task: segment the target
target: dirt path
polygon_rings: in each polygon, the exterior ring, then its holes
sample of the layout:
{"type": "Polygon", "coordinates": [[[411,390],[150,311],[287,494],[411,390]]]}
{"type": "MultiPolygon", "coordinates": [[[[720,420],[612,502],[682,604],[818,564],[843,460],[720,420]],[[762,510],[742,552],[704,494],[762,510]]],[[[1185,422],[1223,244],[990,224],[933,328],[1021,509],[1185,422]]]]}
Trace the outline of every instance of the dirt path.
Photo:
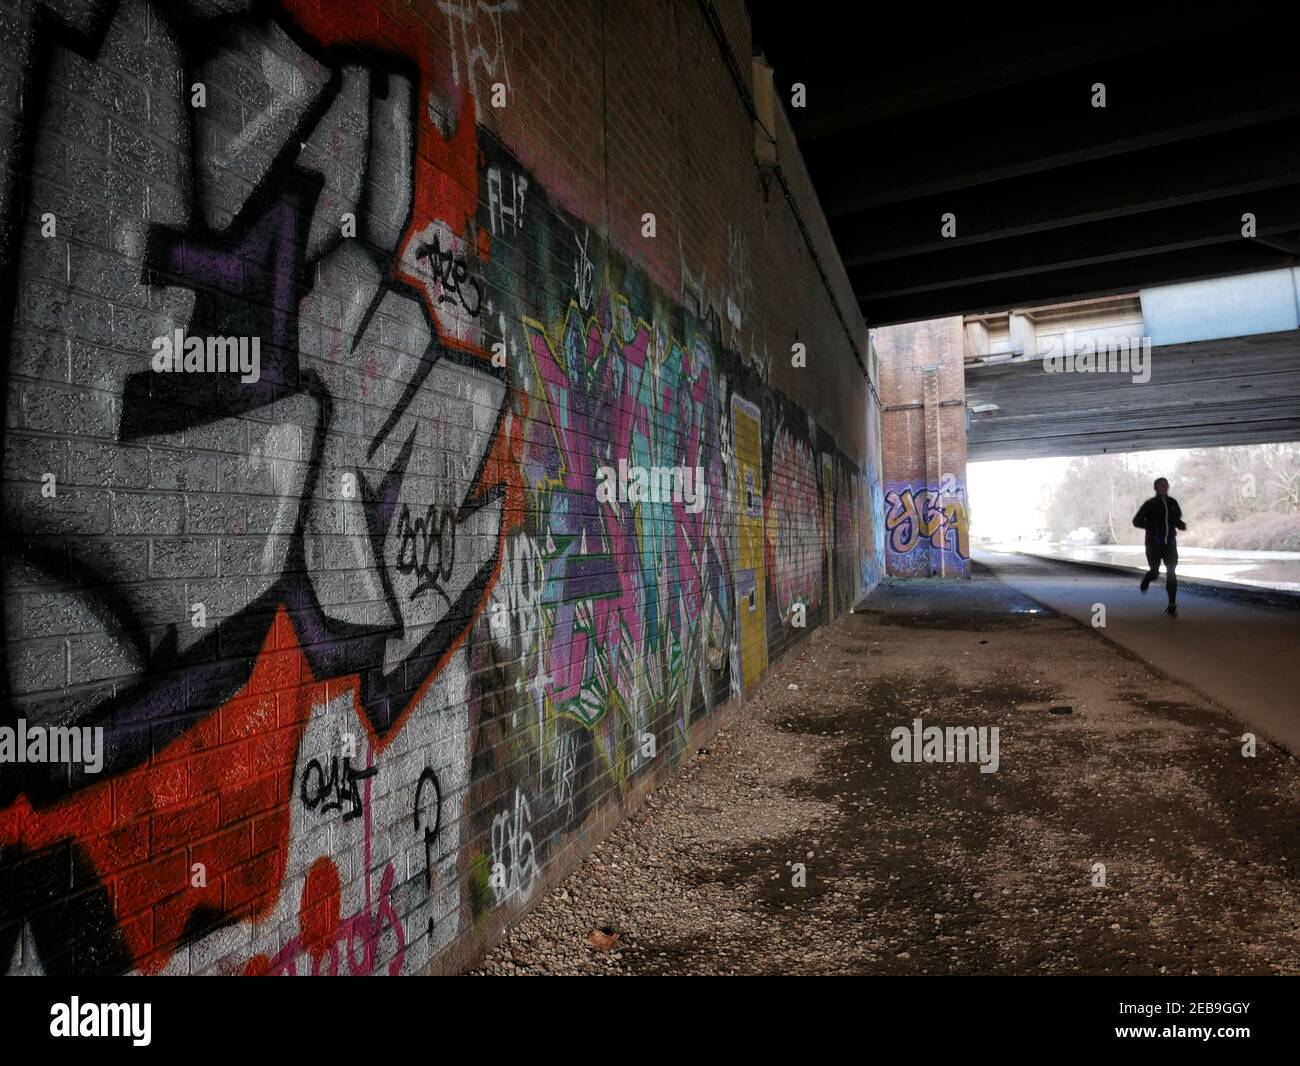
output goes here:
{"type": "Polygon", "coordinates": [[[742,712],[516,927],[476,973],[771,973],[1300,973],[1300,765],[1285,752],[1260,742],[1255,758],[1242,757],[1241,727],[1227,714],[1070,620],[1056,616],[981,571],[971,582],[887,583],[858,612],[820,631],[776,666],[742,712]],[[972,763],[894,763],[890,731],[920,717],[927,726],[998,726],[1000,765],[994,774],[972,763]],[[615,949],[597,953],[586,940],[596,926],[619,932],[615,949]],[[806,886],[795,887],[795,863],[805,866],[806,886]],[[1105,887],[1095,886],[1097,862],[1105,865],[1105,887]]]}

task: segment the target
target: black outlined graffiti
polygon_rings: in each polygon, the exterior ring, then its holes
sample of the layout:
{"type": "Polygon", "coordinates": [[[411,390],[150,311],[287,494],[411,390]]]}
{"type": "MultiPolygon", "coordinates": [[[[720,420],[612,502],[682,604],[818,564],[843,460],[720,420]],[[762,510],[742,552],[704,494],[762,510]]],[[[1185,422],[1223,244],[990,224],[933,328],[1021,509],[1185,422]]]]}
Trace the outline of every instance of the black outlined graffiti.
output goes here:
{"type": "Polygon", "coordinates": [[[433,239],[417,248],[416,259],[429,262],[435,282],[442,288],[438,299],[443,303],[458,303],[465,312],[472,317],[478,317],[481,301],[481,290],[478,280],[471,275],[464,256],[455,254],[449,249],[444,251],[441,247],[441,240],[438,234],[434,234],[433,239]]]}
{"type": "Polygon", "coordinates": [[[446,599],[443,587],[451,577],[454,569],[456,542],[456,511],[452,507],[428,505],[423,516],[411,517],[409,506],[404,503],[398,523],[397,535],[399,543],[396,564],[397,570],[404,574],[415,574],[420,581],[410,593],[411,598],[432,590],[446,599]]]}
{"type": "MultiPolygon", "coordinates": [[[[422,772],[416,787],[413,816],[414,830],[420,834],[422,827],[425,858],[425,882],[430,894],[434,888],[434,854],[442,821],[442,796],[437,774],[431,767],[426,767],[422,772]],[[433,813],[432,822],[428,821],[428,802],[424,799],[426,792],[431,792],[433,813]],[[426,821],[422,826],[422,812],[426,821]]],[[[434,934],[435,920],[432,916],[428,920],[427,929],[430,936],[434,934]]]]}
{"type": "Polygon", "coordinates": [[[373,766],[363,770],[357,770],[352,766],[350,757],[332,756],[329,760],[328,774],[319,759],[311,759],[303,772],[300,793],[303,804],[309,810],[319,810],[324,813],[343,809],[343,804],[347,802],[348,808],[343,820],[358,818],[364,814],[364,802],[359,783],[375,776],[378,768],[373,766]]]}
{"type": "MultiPolygon", "coordinates": [[[[137,811],[67,773],[0,767],[0,805],[23,802],[20,843],[0,839],[0,965],[19,936],[48,970],[157,972],[223,951],[225,971],[274,972],[321,944],[358,951],[366,966],[424,967],[454,939],[471,896],[511,906],[535,891],[558,840],[682,751],[690,728],[733,692],[728,650],[734,589],[729,520],[738,505],[719,417],[734,389],[758,400],[764,385],[721,341],[718,322],[701,323],[660,288],[473,118],[475,101],[448,97],[429,72],[451,70],[447,55],[415,57],[397,33],[356,36],[403,3],[103,0],[81,7],[103,13],[75,28],[74,6],[27,0],[17,18],[35,12],[22,91],[0,95],[0,110],[22,106],[21,141],[1,178],[10,244],[0,275],[11,415],[3,424],[5,500],[3,711],[107,729],[106,789],[140,797],[137,811]],[[131,875],[145,881],[180,850],[257,824],[258,852],[230,873],[246,897],[145,897],[151,928],[118,908],[114,841],[122,809],[152,832],[181,834],[131,875]],[[611,522],[592,504],[593,467],[614,444],[706,470],[712,508],[694,515],[647,507],[611,522]],[[179,327],[196,334],[258,336],[264,360],[257,384],[201,375],[157,378],[146,368],[151,339],[179,327]],[[290,935],[309,870],[324,899],[340,896],[333,928],[290,935]],[[43,878],[72,870],[81,899],[34,905],[16,863],[43,878]],[[98,93],[85,110],[112,127],[114,154],[91,152],[76,92],[98,93]],[[62,453],[59,502],[45,505],[25,472],[62,453]],[[328,756],[339,728],[368,737],[365,761],[328,756]],[[328,877],[335,850],[376,860],[362,876],[328,877]],[[476,859],[501,867],[496,890],[470,883],[476,859]],[[397,912],[412,938],[381,960],[397,912]],[[62,243],[43,241],[34,220],[57,213],[62,243]],[[208,601],[207,627],[189,625],[194,597],[208,601]],[[207,86],[208,108],[191,107],[188,86],[207,86]],[[492,365],[493,342],[507,342],[509,368],[492,365]],[[149,108],[120,108],[148,83],[149,108]],[[637,755],[648,733],[658,756],[637,755]],[[182,792],[164,789],[179,766],[182,792]]],[[[490,72],[465,44],[459,83],[490,72]]]]}

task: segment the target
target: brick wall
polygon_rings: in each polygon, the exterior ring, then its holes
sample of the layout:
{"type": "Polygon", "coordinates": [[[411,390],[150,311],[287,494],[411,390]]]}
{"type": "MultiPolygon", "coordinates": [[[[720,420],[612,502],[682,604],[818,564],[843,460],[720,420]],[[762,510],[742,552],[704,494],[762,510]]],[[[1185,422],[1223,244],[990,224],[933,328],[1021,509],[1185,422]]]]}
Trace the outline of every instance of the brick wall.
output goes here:
{"type": "Polygon", "coordinates": [[[965,484],[966,462],[963,319],[955,317],[872,330],[872,342],[880,358],[881,430],[884,489],[885,556],[887,573],[900,577],[969,576],[968,520],[965,484]]]}
{"type": "Polygon", "coordinates": [[[883,548],[875,410],[860,369],[867,331],[851,306],[831,303],[848,285],[783,122],[783,181],[756,168],[746,96],[750,29],[741,0],[716,2],[720,42],[699,0],[616,2],[100,2],[0,0],[0,180],[7,393],[3,441],[3,717],[0,727],[0,959],[16,972],[413,973],[461,968],[680,762],[793,642],[847,607],[879,578],[883,548]]]}

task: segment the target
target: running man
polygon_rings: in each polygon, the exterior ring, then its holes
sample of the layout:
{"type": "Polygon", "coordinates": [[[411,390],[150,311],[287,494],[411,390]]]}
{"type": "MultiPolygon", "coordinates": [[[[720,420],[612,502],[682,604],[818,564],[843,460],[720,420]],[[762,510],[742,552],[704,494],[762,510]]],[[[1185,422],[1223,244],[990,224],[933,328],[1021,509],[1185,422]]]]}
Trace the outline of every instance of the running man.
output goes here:
{"type": "Polygon", "coordinates": [[[1145,551],[1149,569],[1141,580],[1140,591],[1145,593],[1158,574],[1162,561],[1167,571],[1166,586],[1168,604],[1165,613],[1171,616],[1177,616],[1176,606],[1177,531],[1186,529],[1178,502],[1168,495],[1169,483],[1163,476],[1154,482],[1155,496],[1144,502],[1133,519],[1133,526],[1145,530],[1145,551]]]}

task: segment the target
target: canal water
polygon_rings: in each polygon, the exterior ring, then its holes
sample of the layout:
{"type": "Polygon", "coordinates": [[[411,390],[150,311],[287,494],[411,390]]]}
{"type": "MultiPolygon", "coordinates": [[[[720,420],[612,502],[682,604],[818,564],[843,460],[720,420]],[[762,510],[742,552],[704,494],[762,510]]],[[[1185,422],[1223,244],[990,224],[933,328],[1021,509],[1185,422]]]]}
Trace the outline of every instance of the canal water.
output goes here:
{"type": "MultiPolygon", "coordinates": [[[[1266,551],[1248,551],[1186,547],[1179,545],[1178,574],[1190,578],[1197,577],[1262,587],[1300,591],[1300,552],[1266,551]]],[[[1064,559],[1124,566],[1140,572],[1147,568],[1142,545],[1078,546],[1044,542],[1004,542],[981,545],[986,551],[1025,552],[1064,559]]]]}

